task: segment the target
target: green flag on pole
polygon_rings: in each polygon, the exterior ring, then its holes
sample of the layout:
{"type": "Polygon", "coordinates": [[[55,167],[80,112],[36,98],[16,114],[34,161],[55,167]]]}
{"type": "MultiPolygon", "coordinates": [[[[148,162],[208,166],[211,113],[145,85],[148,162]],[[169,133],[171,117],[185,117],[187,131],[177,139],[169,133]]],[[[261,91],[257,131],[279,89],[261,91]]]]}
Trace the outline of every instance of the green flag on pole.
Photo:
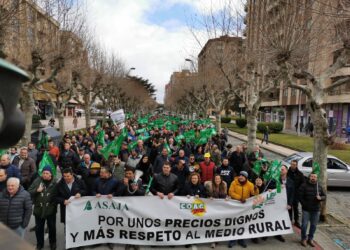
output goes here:
{"type": "Polygon", "coordinates": [[[172,152],[168,144],[169,143],[164,143],[164,149],[165,147],[168,152],[168,154],[171,154],[172,152]]]}
{"type": "Polygon", "coordinates": [[[312,173],[317,175],[319,177],[321,171],[319,163],[315,162],[313,162],[313,164],[312,173]]]}
{"type": "Polygon", "coordinates": [[[267,172],[265,173],[264,178],[265,181],[269,181],[274,180],[276,184],[276,188],[278,193],[282,192],[281,191],[281,187],[280,176],[282,162],[277,161],[279,160],[275,160],[273,161],[272,161],[269,168],[267,172]]]}
{"type": "Polygon", "coordinates": [[[105,132],[104,130],[100,130],[98,133],[96,143],[97,141],[98,146],[99,145],[105,146],[105,139],[104,141],[105,132]]]}
{"type": "Polygon", "coordinates": [[[40,177],[42,174],[43,168],[47,166],[51,166],[50,167],[52,171],[53,176],[56,176],[56,167],[53,162],[52,159],[47,151],[45,151],[41,161],[40,160],[39,167],[39,172],[38,170],[40,177]]]}

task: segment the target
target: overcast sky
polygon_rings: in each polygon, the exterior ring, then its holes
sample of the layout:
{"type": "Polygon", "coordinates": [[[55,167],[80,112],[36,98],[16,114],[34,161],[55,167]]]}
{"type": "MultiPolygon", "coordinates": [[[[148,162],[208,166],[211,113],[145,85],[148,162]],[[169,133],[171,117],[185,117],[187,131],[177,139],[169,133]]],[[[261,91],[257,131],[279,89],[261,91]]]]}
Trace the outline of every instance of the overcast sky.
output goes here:
{"type": "MultiPolygon", "coordinates": [[[[208,10],[211,5],[212,0],[87,0],[88,4],[88,17],[90,25],[94,28],[99,40],[105,45],[107,49],[116,52],[125,62],[128,68],[135,67],[136,69],[130,75],[136,75],[147,79],[154,84],[157,90],[157,101],[163,103],[165,84],[167,84],[173,71],[178,71],[184,67],[190,68],[189,62],[185,63],[185,58],[192,56],[196,56],[200,50],[200,46],[189,31],[188,24],[193,22],[189,21],[197,14],[200,15],[208,10]]],[[[220,8],[220,4],[221,0],[214,0],[216,8],[220,8]]]]}

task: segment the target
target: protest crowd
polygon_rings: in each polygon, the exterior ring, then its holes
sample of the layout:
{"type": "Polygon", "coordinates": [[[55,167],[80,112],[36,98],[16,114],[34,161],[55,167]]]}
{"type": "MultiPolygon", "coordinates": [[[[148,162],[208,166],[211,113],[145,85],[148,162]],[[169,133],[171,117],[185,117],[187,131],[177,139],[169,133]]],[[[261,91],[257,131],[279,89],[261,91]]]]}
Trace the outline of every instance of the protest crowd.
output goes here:
{"type": "MultiPolygon", "coordinates": [[[[175,196],[221,199],[224,201],[230,199],[243,203],[249,198],[269,190],[285,188],[287,193],[287,207],[291,221],[301,229],[301,245],[316,246],[313,239],[320,212],[320,202],[326,198],[321,186],[317,181],[317,174],[313,173],[306,179],[298,169],[296,161],[292,161],[289,169],[277,162],[266,160],[258,145],[249,153],[245,144],[234,147],[227,143],[228,135],[226,130],[218,133],[210,120],[203,119],[193,120],[184,120],[177,117],[149,115],[137,118],[130,115],[122,125],[107,123],[88,128],[86,132],[74,132],[64,135],[58,146],[46,136],[42,135],[38,145],[31,143],[26,147],[10,149],[1,155],[0,178],[0,221],[23,238],[25,233],[35,232],[37,249],[44,249],[44,233],[48,231],[50,250],[56,249],[56,214],[60,209],[60,222],[65,224],[65,211],[72,198],[77,199],[83,196],[109,197],[154,195],[162,199],[171,199],[175,196]],[[35,219],[35,228],[27,228],[32,214],[35,219]],[[302,218],[298,217],[300,206],[302,210],[302,218]],[[307,233],[308,223],[311,227],[307,233]]],[[[269,239],[264,237],[245,240],[230,241],[227,247],[232,248],[236,243],[245,248],[250,244],[258,244],[269,239]]],[[[283,235],[277,235],[274,240],[285,242],[283,235]]],[[[126,245],[126,249],[139,247],[126,245]]],[[[211,247],[215,249],[216,243],[211,243],[211,247]]],[[[108,248],[113,248],[113,244],[108,244],[108,248]]]]}

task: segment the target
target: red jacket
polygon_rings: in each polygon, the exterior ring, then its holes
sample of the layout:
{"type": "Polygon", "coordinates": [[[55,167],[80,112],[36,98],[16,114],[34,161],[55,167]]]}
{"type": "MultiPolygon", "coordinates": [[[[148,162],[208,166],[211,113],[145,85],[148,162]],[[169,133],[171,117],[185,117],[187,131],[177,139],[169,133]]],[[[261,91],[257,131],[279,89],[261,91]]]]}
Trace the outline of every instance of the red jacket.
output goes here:
{"type": "Polygon", "coordinates": [[[206,181],[210,181],[214,178],[213,177],[215,170],[216,167],[214,162],[212,161],[210,161],[208,165],[207,165],[205,161],[203,161],[198,165],[200,165],[201,173],[201,182],[204,183],[206,181]]]}

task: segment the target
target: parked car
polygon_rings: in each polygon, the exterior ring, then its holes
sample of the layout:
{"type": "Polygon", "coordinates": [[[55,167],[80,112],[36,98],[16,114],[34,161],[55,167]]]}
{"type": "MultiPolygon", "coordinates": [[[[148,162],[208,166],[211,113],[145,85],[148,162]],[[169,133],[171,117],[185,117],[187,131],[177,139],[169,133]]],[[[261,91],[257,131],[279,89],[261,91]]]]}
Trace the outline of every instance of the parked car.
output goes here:
{"type": "MultiPolygon", "coordinates": [[[[336,157],[327,154],[327,167],[328,183],[327,181],[328,186],[350,187],[350,166],[336,157]]],[[[292,160],[298,160],[298,167],[301,172],[306,176],[310,174],[312,170],[312,160],[313,152],[299,152],[289,156],[282,160],[282,163],[289,167],[292,160]]]]}

